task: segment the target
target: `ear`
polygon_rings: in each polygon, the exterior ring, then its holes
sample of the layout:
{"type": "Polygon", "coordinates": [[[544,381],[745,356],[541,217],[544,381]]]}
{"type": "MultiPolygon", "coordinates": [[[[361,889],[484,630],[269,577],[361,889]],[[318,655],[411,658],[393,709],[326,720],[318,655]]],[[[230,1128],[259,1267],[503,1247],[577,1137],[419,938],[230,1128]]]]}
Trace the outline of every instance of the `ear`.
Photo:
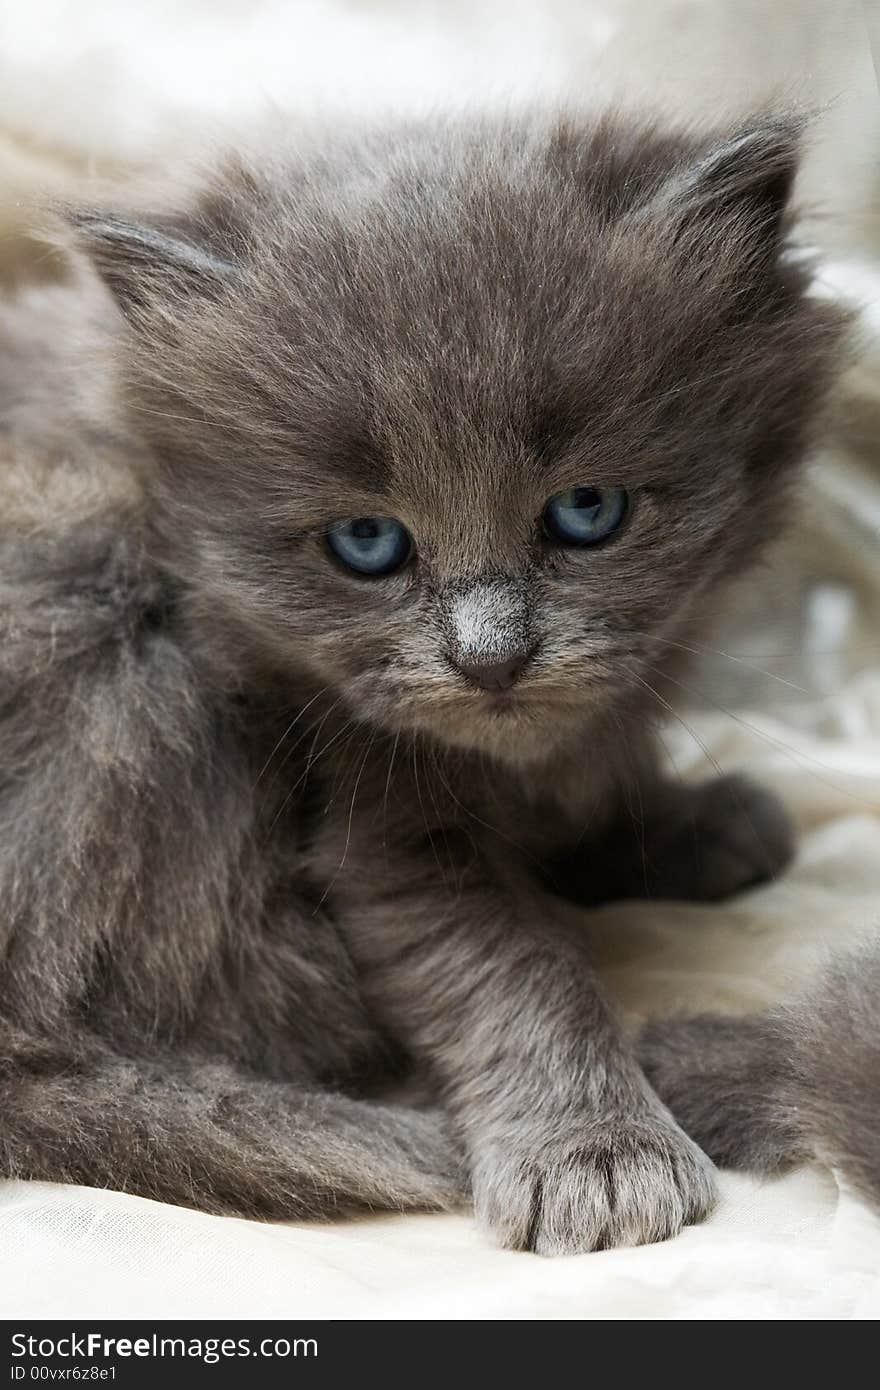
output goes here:
{"type": "Polygon", "coordinates": [[[90,210],[67,210],[64,216],[77,232],[77,240],[114,296],[127,317],[132,318],[151,300],[171,295],[177,298],[192,294],[208,296],[217,294],[224,284],[237,278],[239,271],[236,265],[197,240],[195,234],[130,221],[116,214],[90,210]]]}
{"type": "Polygon", "coordinates": [[[670,177],[642,213],[668,215],[679,227],[696,226],[702,220],[734,220],[760,238],[770,254],[775,254],[785,227],[786,215],[799,163],[805,121],[797,117],[771,118],[739,131],[670,177]]]}

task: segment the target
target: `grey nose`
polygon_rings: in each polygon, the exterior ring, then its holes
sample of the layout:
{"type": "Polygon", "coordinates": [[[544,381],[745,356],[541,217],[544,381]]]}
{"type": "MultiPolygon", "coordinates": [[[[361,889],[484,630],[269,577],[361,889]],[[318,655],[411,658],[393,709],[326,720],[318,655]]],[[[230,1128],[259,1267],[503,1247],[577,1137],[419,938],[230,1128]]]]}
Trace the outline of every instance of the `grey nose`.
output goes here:
{"type": "Polygon", "coordinates": [[[470,661],[458,663],[458,668],[467,679],[482,689],[500,691],[509,689],[515,684],[531,654],[530,652],[521,652],[506,660],[470,661]]]}

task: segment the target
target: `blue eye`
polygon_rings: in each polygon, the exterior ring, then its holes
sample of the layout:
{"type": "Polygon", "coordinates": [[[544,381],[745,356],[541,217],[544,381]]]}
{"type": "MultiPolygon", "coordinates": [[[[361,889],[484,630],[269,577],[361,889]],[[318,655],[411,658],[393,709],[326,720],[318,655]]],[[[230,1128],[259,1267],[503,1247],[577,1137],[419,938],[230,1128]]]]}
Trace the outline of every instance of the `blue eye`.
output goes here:
{"type": "Polygon", "coordinates": [[[555,495],[546,504],[543,515],[544,528],[549,536],[562,544],[572,546],[590,546],[606,538],[619,527],[627,511],[628,499],[626,491],[619,487],[579,487],[555,495]]]}
{"type": "Polygon", "coordinates": [[[411,554],[412,542],[407,530],[394,519],[382,517],[363,517],[334,524],[327,533],[326,540],[331,551],[348,568],[360,574],[378,576],[390,574],[403,566],[411,554]]]}

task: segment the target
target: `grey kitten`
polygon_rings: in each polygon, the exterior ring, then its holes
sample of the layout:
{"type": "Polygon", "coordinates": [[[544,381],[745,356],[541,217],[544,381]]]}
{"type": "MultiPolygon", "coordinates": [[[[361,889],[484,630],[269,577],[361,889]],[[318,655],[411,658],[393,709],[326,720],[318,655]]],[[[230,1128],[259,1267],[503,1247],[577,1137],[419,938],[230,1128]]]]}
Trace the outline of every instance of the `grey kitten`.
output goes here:
{"type": "MultiPolygon", "coordinates": [[[[116,1186],[213,1210],[281,1218],[334,1213],[345,1206],[450,1208],[470,1193],[480,1219],[507,1245],[551,1254],[666,1238],[713,1203],[713,1168],[653,1090],[590,967],[587,929],[574,931],[555,894],[587,901],[646,892],[717,898],[780,871],[791,853],[789,825],[773,797],[737,779],[684,789],[661,776],[652,730],[699,616],[777,529],[841,353],[842,316],[806,295],[806,275],[782,254],[799,141],[798,122],[767,118],[734,132],[699,139],[632,123],[534,115],[510,120],[414,123],[227,161],[181,204],[144,217],[90,210],[75,215],[79,239],[118,305],[108,342],[114,407],[54,409],[55,426],[23,399],[7,416],[0,712],[3,1172],[116,1186]],[[408,1061],[429,1075],[440,1107],[422,1113],[369,1100],[371,1088],[408,1061]]],[[[654,1034],[645,1052],[656,1085],[692,1120],[654,1034]]]]}

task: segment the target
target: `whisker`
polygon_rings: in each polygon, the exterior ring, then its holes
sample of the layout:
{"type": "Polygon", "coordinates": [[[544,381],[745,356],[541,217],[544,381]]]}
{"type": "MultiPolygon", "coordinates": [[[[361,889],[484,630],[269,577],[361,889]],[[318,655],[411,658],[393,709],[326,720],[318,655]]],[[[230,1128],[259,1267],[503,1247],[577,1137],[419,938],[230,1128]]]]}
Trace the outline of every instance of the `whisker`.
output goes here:
{"type": "Polygon", "coordinates": [[[312,769],[338,740],[349,733],[356,721],[350,719],[345,722],[339,730],[315,753],[313,744],[304,771],[294,786],[293,790],[297,789],[300,784],[307,782],[312,769]]]}
{"type": "MultiPolygon", "coordinates": [[[[761,740],[778,749],[796,765],[811,764],[825,772],[832,772],[836,770],[801,749],[797,749],[763,730],[693,686],[686,685],[654,667],[648,666],[657,674],[688,693],[701,699],[761,740]]],[[[803,768],[820,783],[839,794],[850,799],[856,804],[876,814],[877,804],[864,800],[848,789],[814,772],[808,767],[803,768]]]]}
{"type": "Polygon", "coordinates": [[[326,900],[345,865],[351,841],[353,820],[357,794],[370,753],[377,736],[373,731],[367,744],[354,784],[348,818],[346,836],[343,853],[338,866],[326,887],[312,915],[317,915],[326,900]]]}
{"type": "Polygon", "coordinates": [[[350,769],[344,760],[350,746],[361,731],[361,726],[354,721],[348,721],[340,733],[344,732],[345,736],[338,751],[339,755],[337,768],[331,784],[328,799],[324,809],[327,814],[334,804],[340,785],[345,782],[350,769]]]}
{"type": "MultiPolygon", "coordinates": [[[[437,761],[436,755],[431,744],[425,742],[422,746],[424,772],[435,815],[440,827],[449,871],[455,875],[455,860],[451,850],[445,824],[445,817],[441,815],[435,791],[432,769],[428,765],[429,754],[434,754],[431,761],[435,769],[437,761]]],[[[462,889],[462,883],[458,882],[458,896],[460,897],[462,889]]]]}
{"type": "MultiPolygon", "coordinates": [[[[625,667],[627,673],[639,683],[673,718],[677,720],[698,745],[709,763],[720,776],[725,775],[720,765],[698,734],[669,702],[647,681],[629,667],[625,667]]],[[[656,668],[650,667],[649,669],[656,670],[656,668]]]]}
{"type": "Polygon", "coordinates": [[[399,726],[395,734],[384,788],[383,803],[383,846],[387,859],[387,819],[388,799],[393,769],[396,755],[401,735],[401,730],[399,726]]]}
{"type": "Polygon", "coordinates": [[[694,655],[708,655],[722,657],[735,663],[744,666],[758,674],[762,675],[804,695],[809,696],[810,692],[805,688],[779,675],[758,666],[748,658],[702,644],[687,644],[659,635],[631,630],[633,635],[645,639],[658,642],[694,655]]]}
{"type": "Polygon", "coordinates": [[[354,721],[348,720],[315,756],[314,749],[323,728],[333,711],[342,700],[337,700],[324,715],[317,726],[304,771],[288,791],[267,830],[268,837],[283,814],[295,793],[301,785],[307,782],[313,763],[318,761],[326,752],[351,726],[354,721]]]}
{"type": "MultiPolygon", "coordinates": [[[[268,794],[297,750],[309,736],[317,730],[315,739],[320,735],[320,731],[327,720],[340,703],[338,698],[320,719],[306,727],[295,741],[285,751],[280,761],[273,770],[267,793],[268,794]]],[[[312,749],[314,748],[314,739],[312,749]]]]}
{"type": "Polygon", "coordinates": [[[442,877],[443,871],[431,831],[423,801],[418,773],[417,758],[417,750],[419,737],[418,731],[411,745],[414,781],[420,808],[425,829],[438,870],[442,877]]]}
{"type": "MultiPolygon", "coordinates": [[[[666,701],[652,685],[630,670],[630,674],[671,713],[679,721],[689,734],[697,742],[719,777],[725,777],[723,769],[693,729],[678,713],[670,703],[666,701]]],[[[733,787],[732,793],[759,849],[763,850],[763,843],[746,805],[733,787]]],[[[656,672],[662,676],[663,672],[656,672]]]]}
{"type": "Polygon", "coordinates": [[[619,716],[615,715],[615,719],[620,735],[620,742],[629,767],[632,784],[638,800],[638,816],[634,813],[627,782],[623,784],[624,799],[639,849],[644,889],[647,897],[649,884],[644,806],[639,778],[633,765],[623,723],[619,716]]]}
{"type": "Polygon", "coordinates": [[[325,686],[303,706],[281,735],[262,767],[254,784],[253,790],[255,791],[266,772],[273,759],[294,728],[317,700],[328,690],[330,686],[325,686]]]}

